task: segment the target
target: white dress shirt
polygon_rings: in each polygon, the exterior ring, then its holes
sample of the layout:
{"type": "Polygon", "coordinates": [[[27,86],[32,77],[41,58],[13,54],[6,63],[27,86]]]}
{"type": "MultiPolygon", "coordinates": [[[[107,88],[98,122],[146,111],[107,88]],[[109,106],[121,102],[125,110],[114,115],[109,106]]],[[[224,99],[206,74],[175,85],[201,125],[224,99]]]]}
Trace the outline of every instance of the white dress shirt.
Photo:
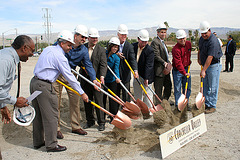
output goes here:
{"type": "Polygon", "coordinates": [[[45,49],[44,50],[39,57],[39,58],[34,70],[34,75],[40,79],[47,80],[51,82],[55,82],[59,75],[62,74],[67,80],[73,89],[75,89],[80,95],[84,93],[84,92],[81,87],[79,82],[77,81],[76,77],[72,74],[71,69],[69,65],[68,61],[62,48],[58,45],[56,46],[50,46],[45,49]]]}

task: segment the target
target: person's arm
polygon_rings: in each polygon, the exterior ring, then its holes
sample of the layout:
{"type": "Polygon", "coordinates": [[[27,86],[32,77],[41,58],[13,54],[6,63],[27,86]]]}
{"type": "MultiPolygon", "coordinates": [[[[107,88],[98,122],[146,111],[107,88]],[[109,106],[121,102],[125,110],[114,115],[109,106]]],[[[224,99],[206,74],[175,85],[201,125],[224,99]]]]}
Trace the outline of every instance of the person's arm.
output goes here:
{"type": "Polygon", "coordinates": [[[11,116],[10,112],[6,106],[5,106],[1,108],[2,122],[4,122],[4,124],[11,122],[11,116]]]}
{"type": "Polygon", "coordinates": [[[120,81],[120,70],[119,72],[120,58],[117,56],[115,56],[114,59],[115,63],[114,61],[114,66],[113,70],[116,75],[118,78],[117,80],[116,78],[116,82],[119,83],[120,81]]]}
{"type": "Polygon", "coordinates": [[[177,48],[173,48],[172,53],[173,61],[176,66],[175,66],[179,72],[183,75],[186,75],[186,72],[183,65],[182,60],[182,54],[181,50],[177,48]]]}
{"type": "Polygon", "coordinates": [[[164,61],[161,56],[161,50],[159,45],[161,44],[158,44],[154,41],[152,41],[151,46],[152,47],[154,51],[154,56],[155,54],[154,59],[154,60],[158,62],[164,66],[165,67],[167,63],[167,62],[164,61]]]}
{"type": "Polygon", "coordinates": [[[206,71],[207,69],[210,65],[212,61],[213,57],[214,56],[208,56],[206,61],[200,74],[200,77],[201,75],[204,79],[206,75],[206,71]]]}
{"type": "Polygon", "coordinates": [[[130,65],[134,71],[135,74],[134,77],[137,78],[139,77],[138,72],[138,68],[137,61],[135,57],[134,49],[132,44],[129,43],[129,49],[128,56],[128,60],[130,64],[130,65]]]}
{"type": "Polygon", "coordinates": [[[145,78],[144,83],[146,87],[148,85],[148,81],[151,77],[152,73],[150,73],[154,71],[154,53],[153,49],[149,46],[148,45],[145,47],[149,47],[145,49],[149,49],[145,51],[149,52],[147,54],[146,60],[145,58],[146,64],[144,70],[145,68],[145,76],[144,74],[145,78]]]}
{"type": "Polygon", "coordinates": [[[107,70],[107,60],[106,53],[105,49],[101,47],[100,50],[100,79],[101,83],[105,84],[104,83],[104,77],[106,76],[107,70]]]}

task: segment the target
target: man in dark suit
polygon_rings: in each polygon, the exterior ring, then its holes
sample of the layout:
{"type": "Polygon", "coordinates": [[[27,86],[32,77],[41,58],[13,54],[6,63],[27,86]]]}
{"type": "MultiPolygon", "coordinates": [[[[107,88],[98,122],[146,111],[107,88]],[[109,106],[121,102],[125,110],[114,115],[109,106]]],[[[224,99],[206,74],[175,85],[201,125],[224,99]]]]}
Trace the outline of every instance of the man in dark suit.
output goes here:
{"type": "Polygon", "coordinates": [[[152,40],[151,46],[153,49],[155,54],[154,67],[155,73],[154,86],[156,93],[161,99],[165,99],[168,100],[171,94],[172,84],[170,77],[170,71],[169,73],[165,75],[163,72],[164,68],[167,68],[170,63],[168,56],[168,51],[166,46],[164,42],[164,40],[166,37],[167,32],[167,28],[165,24],[160,24],[158,28],[157,29],[157,37],[152,40]],[[164,88],[163,94],[162,95],[163,86],[164,88]]]}
{"type": "MultiPolygon", "coordinates": [[[[88,48],[89,56],[96,73],[96,77],[104,84],[104,78],[106,74],[107,70],[107,65],[106,50],[98,44],[98,39],[99,35],[98,30],[94,28],[90,28],[89,31],[88,39],[89,43],[83,44],[88,48]]],[[[92,105],[88,103],[84,103],[87,123],[83,128],[85,128],[83,129],[89,128],[95,124],[94,115],[94,108],[95,108],[97,117],[97,122],[99,126],[97,130],[101,131],[105,130],[105,117],[104,112],[92,106],[92,105]]],[[[81,79],[81,86],[82,84],[84,90],[89,97],[89,99],[93,100],[93,98],[98,105],[103,106],[103,96],[102,92],[95,90],[93,86],[87,82],[85,80],[81,79]]],[[[85,71],[85,70],[81,69],[81,73],[86,77],[90,79],[90,78],[85,71]]]]}
{"type": "MultiPolygon", "coordinates": [[[[137,64],[137,62],[134,56],[133,46],[127,41],[126,42],[128,31],[127,25],[121,24],[118,27],[118,37],[120,41],[119,53],[116,54],[121,58],[120,63],[120,78],[122,82],[130,92],[130,87],[131,73],[129,68],[126,64],[124,60],[124,58],[126,59],[134,71],[135,73],[135,77],[138,77],[137,64]]],[[[123,89],[122,88],[120,84],[118,84],[117,87],[117,94],[119,97],[122,89],[122,97],[123,101],[130,101],[130,97],[127,92],[123,89]]]]}
{"type": "MultiPolygon", "coordinates": [[[[148,45],[149,35],[148,31],[144,29],[142,31],[141,29],[138,35],[138,42],[134,43],[133,42],[135,57],[138,63],[138,68],[139,78],[144,87],[148,94],[151,100],[153,99],[153,95],[151,91],[147,86],[152,87],[152,83],[154,79],[154,52],[152,48],[148,45]]],[[[143,100],[148,107],[151,108],[151,104],[149,100],[145,95],[143,99],[143,96],[144,94],[142,89],[135,79],[133,84],[134,88],[134,95],[136,99],[138,99],[143,100]]]]}
{"type": "Polygon", "coordinates": [[[236,50],[236,44],[231,35],[228,36],[228,41],[225,52],[226,57],[225,66],[225,70],[222,72],[233,72],[233,68],[234,66],[233,61],[236,50]],[[229,62],[230,64],[230,69],[228,69],[229,67],[229,62]]]}

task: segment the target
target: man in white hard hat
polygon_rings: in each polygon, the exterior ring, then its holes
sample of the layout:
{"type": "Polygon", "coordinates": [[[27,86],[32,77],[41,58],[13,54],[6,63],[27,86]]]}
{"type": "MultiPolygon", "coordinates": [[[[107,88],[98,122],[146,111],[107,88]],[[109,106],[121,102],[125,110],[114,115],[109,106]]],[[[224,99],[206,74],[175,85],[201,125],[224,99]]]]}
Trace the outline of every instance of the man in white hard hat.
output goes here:
{"type": "Polygon", "coordinates": [[[189,72],[188,74],[188,67],[191,63],[191,51],[192,47],[191,46],[191,42],[186,40],[186,36],[187,36],[186,32],[183,30],[178,30],[176,33],[177,44],[173,47],[172,52],[172,58],[173,56],[172,62],[173,68],[172,72],[173,76],[174,90],[175,104],[176,110],[178,107],[178,99],[180,98],[181,94],[185,94],[185,87],[187,79],[187,77],[189,77],[188,80],[187,96],[186,94],[187,99],[189,99],[191,92],[191,77],[189,72]]]}
{"type": "MultiPolygon", "coordinates": [[[[16,66],[20,64],[20,61],[26,62],[29,59],[27,58],[33,56],[33,53],[35,49],[35,46],[33,40],[28,36],[24,35],[20,35],[15,38],[13,44],[12,42],[11,47],[3,49],[0,50],[0,102],[0,106],[2,118],[1,118],[3,122],[7,124],[11,122],[11,115],[9,110],[6,105],[9,104],[13,105],[17,107],[23,107],[28,106],[26,98],[17,96],[17,98],[9,94],[9,92],[16,77],[16,66]]],[[[0,152],[0,159],[2,159],[1,153],[1,149],[0,152]]],[[[19,70],[18,74],[20,73],[20,67],[19,70]]],[[[20,82],[18,85],[19,85],[20,88],[20,82]]],[[[20,79],[19,74],[18,76],[20,79]]],[[[17,95],[19,95],[18,92],[17,95]]]]}
{"type": "Polygon", "coordinates": [[[205,113],[212,113],[216,111],[216,107],[218,96],[219,81],[220,73],[222,66],[220,63],[220,58],[221,58],[223,54],[217,38],[211,33],[210,24],[206,21],[204,21],[200,23],[200,30],[201,36],[199,40],[198,62],[198,64],[203,66],[203,68],[199,75],[203,77],[203,94],[205,97],[205,113]]]}
{"type": "MultiPolygon", "coordinates": [[[[124,24],[120,24],[118,27],[117,34],[120,41],[119,53],[118,51],[117,55],[121,58],[120,63],[120,78],[122,82],[130,92],[130,87],[131,73],[129,68],[125,62],[124,59],[125,58],[128,62],[134,71],[135,72],[135,76],[138,77],[137,64],[137,62],[134,56],[133,46],[127,41],[126,41],[128,33],[128,29],[126,25],[124,24]]],[[[122,90],[122,97],[123,101],[130,101],[130,97],[126,91],[124,90],[120,84],[117,84],[117,93],[119,97],[122,90]]]]}
{"type": "Polygon", "coordinates": [[[152,40],[151,46],[153,49],[155,54],[154,67],[155,73],[154,86],[156,93],[161,99],[165,99],[168,100],[171,95],[172,84],[170,76],[170,69],[171,64],[169,60],[168,51],[167,47],[164,42],[165,39],[167,34],[167,29],[166,25],[162,23],[162,24],[159,25],[157,29],[157,37],[152,40]],[[165,74],[164,70],[168,71],[165,74]],[[164,91],[163,89],[164,86],[164,91]]]}
{"type": "Polygon", "coordinates": [[[37,90],[42,91],[42,92],[37,98],[32,101],[32,103],[36,111],[36,115],[33,124],[33,143],[35,150],[45,145],[48,152],[56,152],[65,151],[67,148],[64,146],[58,145],[57,138],[58,109],[58,98],[56,93],[53,87],[53,82],[55,82],[60,74],[64,76],[70,84],[72,88],[76,90],[82,97],[83,101],[88,102],[88,96],[85,94],[76,78],[71,71],[68,60],[65,56],[65,53],[67,53],[72,49],[72,45],[75,44],[73,40],[73,35],[70,31],[64,30],[59,33],[58,39],[58,44],[55,46],[50,46],[44,49],[40,56],[34,70],[34,76],[30,83],[30,92],[32,93],[37,90]]]}
{"type": "MultiPolygon", "coordinates": [[[[152,89],[152,84],[154,80],[154,52],[152,48],[148,44],[149,38],[149,34],[147,30],[143,29],[139,31],[138,36],[138,42],[134,43],[133,44],[134,49],[135,57],[138,63],[138,67],[139,79],[143,85],[149,96],[152,101],[153,98],[153,94],[149,88],[150,86],[152,89]]],[[[150,109],[152,106],[149,100],[146,96],[146,94],[144,97],[144,93],[142,89],[135,79],[134,80],[133,84],[134,90],[134,95],[136,99],[144,100],[143,101],[150,109]]]]}
{"type": "MultiPolygon", "coordinates": [[[[68,53],[65,53],[65,55],[71,68],[75,70],[77,66],[81,66],[83,64],[85,67],[92,81],[99,86],[101,85],[96,81],[96,74],[91,62],[89,58],[88,50],[83,44],[85,43],[88,36],[88,30],[86,26],[82,25],[78,25],[75,29],[74,38],[74,43],[75,43],[71,49],[68,53]]],[[[80,124],[81,117],[80,112],[80,101],[79,96],[75,94],[75,93],[68,89],[67,90],[66,88],[69,99],[70,116],[71,120],[72,133],[78,134],[81,135],[85,135],[88,133],[87,132],[83,130],[80,124]]],[[[54,86],[58,96],[58,106],[60,112],[61,98],[63,86],[55,81],[54,86]]],[[[60,117],[60,113],[59,111],[58,127],[57,138],[59,139],[63,139],[64,137],[60,130],[60,121],[61,121],[60,117]]],[[[61,75],[57,79],[70,86],[71,86],[68,82],[64,77],[65,76],[61,75]]]]}
{"type": "MultiPolygon", "coordinates": [[[[88,43],[83,44],[88,48],[89,56],[89,58],[91,61],[96,73],[96,77],[104,84],[104,78],[106,74],[107,70],[107,65],[106,50],[98,44],[98,38],[100,37],[97,29],[95,28],[90,28],[88,31],[88,43]]],[[[100,131],[104,131],[105,129],[105,117],[104,112],[103,112],[97,108],[94,107],[90,104],[88,103],[84,103],[87,123],[83,127],[84,129],[92,127],[95,123],[94,114],[94,108],[95,108],[97,117],[98,129],[100,131]]],[[[89,97],[90,99],[94,99],[97,104],[101,106],[103,106],[103,96],[102,92],[95,90],[93,86],[87,82],[85,80],[81,79],[81,83],[83,87],[84,90],[89,97]]],[[[81,70],[81,74],[89,79],[91,79],[90,78],[83,68],[81,70]]]]}

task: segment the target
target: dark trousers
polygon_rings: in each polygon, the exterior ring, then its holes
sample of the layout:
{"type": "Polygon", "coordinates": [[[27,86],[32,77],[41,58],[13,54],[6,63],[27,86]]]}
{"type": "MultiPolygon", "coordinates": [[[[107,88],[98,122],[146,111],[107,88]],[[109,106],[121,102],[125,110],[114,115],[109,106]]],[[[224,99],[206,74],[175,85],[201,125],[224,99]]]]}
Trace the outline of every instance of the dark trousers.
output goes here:
{"type": "Polygon", "coordinates": [[[33,77],[30,83],[30,89],[31,95],[35,90],[42,91],[42,92],[39,96],[32,101],[32,104],[36,112],[36,113],[35,117],[33,121],[33,144],[34,146],[38,146],[44,143],[45,140],[45,143],[46,149],[51,149],[56,147],[57,145],[57,136],[58,116],[58,98],[54,88],[52,84],[47,82],[42,81],[34,78],[33,77]]]}
{"type": "MultiPolygon", "coordinates": [[[[121,85],[120,83],[118,84],[117,85],[117,95],[120,97],[122,97],[122,99],[125,103],[126,101],[130,102],[130,96],[128,94],[121,85]],[[122,96],[120,96],[121,94],[122,91],[122,96]]],[[[123,83],[128,90],[129,92],[130,90],[130,82],[126,82],[128,83],[123,83]]]]}
{"type": "Polygon", "coordinates": [[[168,100],[171,95],[172,86],[171,77],[170,79],[170,74],[166,75],[165,75],[162,77],[155,76],[154,82],[154,86],[156,94],[162,99],[164,99],[168,100]],[[164,91],[163,91],[163,87],[164,87],[164,91]],[[163,92],[163,93],[162,95],[162,90],[163,92]]]}
{"type": "Polygon", "coordinates": [[[226,56],[225,67],[226,72],[227,71],[231,71],[232,73],[234,65],[233,63],[234,55],[227,54],[226,56]],[[229,66],[229,62],[230,64],[230,69],[229,66]],[[229,68],[229,69],[228,70],[228,68],[229,68]]]}
{"type": "MultiPolygon", "coordinates": [[[[86,103],[84,102],[86,118],[88,124],[95,124],[94,113],[94,109],[96,110],[97,120],[98,125],[106,124],[105,123],[105,116],[104,112],[97,108],[91,104],[90,103],[86,103]]],[[[84,83],[84,85],[82,85],[82,87],[85,92],[88,96],[89,99],[94,101],[94,102],[102,107],[103,107],[103,93],[96,90],[94,88],[91,84],[87,83],[84,83]]]]}
{"type": "MultiPolygon", "coordinates": [[[[110,98],[109,99],[109,112],[110,112],[115,115],[116,115],[119,109],[119,104],[110,98]]],[[[118,92],[117,91],[117,84],[115,81],[111,83],[105,83],[106,86],[114,93],[118,92]]],[[[104,93],[103,98],[103,102],[105,107],[106,107],[107,97],[104,93]]],[[[111,117],[110,117],[111,119],[113,118],[111,117]]]]}

